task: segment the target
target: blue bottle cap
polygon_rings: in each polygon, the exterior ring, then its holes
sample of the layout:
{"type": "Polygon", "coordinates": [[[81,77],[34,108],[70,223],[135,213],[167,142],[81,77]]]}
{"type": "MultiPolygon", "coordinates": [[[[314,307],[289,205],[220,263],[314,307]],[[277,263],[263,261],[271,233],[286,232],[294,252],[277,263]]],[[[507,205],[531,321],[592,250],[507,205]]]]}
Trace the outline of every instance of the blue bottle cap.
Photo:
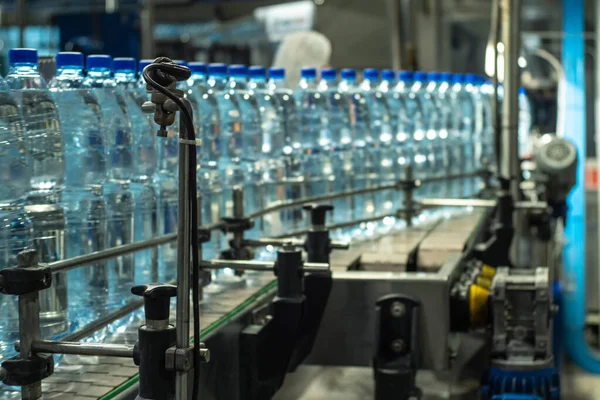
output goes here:
{"type": "Polygon", "coordinates": [[[135,72],[136,68],[136,62],[135,58],[132,58],[129,57],[125,58],[114,58],[113,61],[113,70],[116,72],[135,72]]]}
{"type": "Polygon", "coordinates": [[[251,66],[248,70],[249,77],[252,79],[264,79],[266,74],[266,70],[265,67],[259,66],[251,66]]]}
{"type": "Polygon", "coordinates": [[[308,79],[315,79],[317,71],[315,67],[303,67],[301,70],[301,78],[308,79]]]}
{"type": "Polygon", "coordinates": [[[417,81],[426,81],[427,77],[427,74],[423,72],[419,71],[420,72],[414,72],[413,77],[414,80],[417,81]]]}
{"type": "Polygon", "coordinates": [[[172,60],[175,64],[181,66],[186,66],[187,68],[187,62],[183,60],[178,59],[176,60],[172,60]]]}
{"type": "Polygon", "coordinates": [[[16,48],[9,50],[9,65],[20,64],[38,64],[38,59],[37,50],[29,48],[16,48]]]}
{"type": "Polygon", "coordinates": [[[73,67],[79,69],[83,69],[84,59],[82,52],[59,52],[56,57],[56,65],[57,69],[68,67],[73,67]]]}
{"type": "Polygon", "coordinates": [[[347,80],[355,80],[356,78],[356,70],[352,69],[343,69],[340,71],[340,75],[342,79],[347,80]]]}
{"type": "Polygon", "coordinates": [[[187,66],[192,72],[193,73],[202,74],[206,74],[207,72],[207,67],[206,63],[200,62],[189,62],[187,66]]]}
{"type": "Polygon", "coordinates": [[[440,73],[440,81],[449,82],[452,80],[452,74],[447,72],[442,72],[444,73],[440,73]]]}
{"type": "Polygon", "coordinates": [[[375,81],[379,80],[379,70],[374,68],[368,68],[363,70],[363,79],[371,80],[375,80],[375,81]]]}
{"type": "Polygon", "coordinates": [[[463,83],[465,78],[463,74],[454,73],[453,75],[452,73],[452,82],[455,83],[463,83]]]}
{"type": "Polygon", "coordinates": [[[414,73],[411,71],[399,71],[398,74],[398,79],[402,81],[412,81],[414,77],[414,73]]]}
{"type": "Polygon", "coordinates": [[[153,62],[153,60],[149,59],[143,59],[139,61],[138,67],[138,71],[141,72],[142,72],[144,68],[153,62]]]}
{"type": "Polygon", "coordinates": [[[438,72],[431,72],[427,73],[427,80],[434,82],[438,82],[440,79],[441,74],[438,72]]]}
{"type": "Polygon", "coordinates": [[[88,70],[93,69],[112,69],[112,57],[107,55],[89,55],[86,59],[86,66],[88,70]]]}
{"type": "Polygon", "coordinates": [[[465,76],[465,80],[467,83],[476,84],[478,80],[478,76],[475,74],[468,74],[465,76]]]}
{"type": "Polygon", "coordinates": [[[225,64],[221,63],[213,63],[208,65],[208,74],[212,76],[214,75],[225,76],[227,73],[227,67],[225,64]]]}
{"type": "Polygon", "coordinates": [[[396,75],[394,71],[389,69],[387,69],[381,71],[381,76],[382,80],[387,81],[394,81],[396,75]]]}
{"type": "Polygon", "coordinates": [[[326,81],[335,81],[337,78],[337,71],[333,68],[324,68],[322,69],[321,70],[321,79],[322,79],[326,81]]]}
{"type": "Polygon", "coordinates": [[[269,69],[269,77],[272,79],[284,79],[285,77],[285,69],[280,67],[273,67],[269,69]]]}
{"type": "Polygon", "coordinates": [[[518,94],[521,95],[526,95],[526,91],[525,88],[521,87],[519,87],[518,94]]]}
{"type": "Polygon", "coordinates": [[[246,66],[244,65],[237,64],[235,65],[230,65],[229,68],[229,74],[231,77],[242,78],[246,78],[248,70],[246,66]]]}

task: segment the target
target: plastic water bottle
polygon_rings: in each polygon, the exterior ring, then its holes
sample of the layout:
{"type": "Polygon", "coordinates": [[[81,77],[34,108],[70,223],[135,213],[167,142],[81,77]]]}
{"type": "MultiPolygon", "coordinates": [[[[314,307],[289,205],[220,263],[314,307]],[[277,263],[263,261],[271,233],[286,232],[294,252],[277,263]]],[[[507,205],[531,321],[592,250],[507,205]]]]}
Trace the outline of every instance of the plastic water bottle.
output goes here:
{"type": "Polygon", "coordinates": [[[318,90],[317,68],[307,67],[301,69],[301,79],[298,88],[295,93],[300,130],[299,141],[301,151],[303,155],[301,161],[305,184],[304,189],[304,195],[309,198],[328,194],[334,191],[334,182],[333,167],[331,163],[332,132],[329,125],[330,117],[330,109],[325,95],[318,90]]]}
{"type": "MultiPolygon", "coordinates": [[[[114,79],[126,103],[132,127],[134,143],[133,147],[134,165],[134,171],[131,184],[134,206],[134,241],[150,240],[157,235],[157,195],[153,179],[156,170],[157,162],[156,130],[152,115],[144,113],[141,108],[148,95],[140,90],[136,74],[137,64],[135,58],[115,58],[113,61],[114,79]]],[[[158,281],[158,257],[156,256],[153,264],[152,252],[156,249],[149,249],[134,253],[135,265],[135,285],[158,281]]]]}
{"type": "MultiPolygon", "coordinates": [[[[187,83],[198,99],[199,113],[194,118],[199,121],[202,145],[197,148],[197,188],[202,200],[201,210],[202,224],[210,224],[217,223],[221,218],[223,214],[221,209],[223,196],[222,182],[218,167],[220,153],[219,149],[221,137],[221,119],[218,107],[218,101],[214,93],[209,90],[207,82],[207,64],[192,62],[187,65],[193,73],[187,83]]],[[[211,242],[203,244],[203,259],[210,259],[218,257],[220,252],[225,246],[223,235],[217,231],[211,231],[211,242]]]]}
{"type": "MultiPolygon", "coordinates": [[[[452,75],[448,73],[439,73],[437,76],[437,83],[433,98],[437,101],[438,107],[438,124],[439,128],[438,135],[438,139],[440,144],[444,171],[441,176],[448,178],[457,173],[454,169],[460,160],[453,158],[454,146],[451,133],[453,125],[454,114],[453,111],[453,105],[450,93],[452,81],[452,75]]],[[[453,188],[457,185],[455,181],[450,179],[445,179],[440,188],[440,196],[445,197],[456,197],[452,195],[453,188]]],[[[452,208],[444,211],[445,215],[452,211],[452,208]]]]}
{"type": "MultiPolygon", "coordinates": [[[[64,258],[64,211],[60,203],[64,183],[65,167],[64,143],[62,137],[58,110],[46,83],[39,73],[37,63],[37,51],[33,49],[10,49],[9,54],[9,62],[10,68],[6,80],[21,110],[25,123],[27,148],[32,161],[31,187],[27,201],[27,213],[32,223],[33,234],[31,246],[38,250],[39,261],[51,262],[64,258]]],[[[48,335],[58,334],[67,330],[67,297],[66,274],[55,274],[52,287],[40,294],[41,322],[44,332],[48,335]]]]}
{"type": "MultiPolygon", "coordinates": [[[[363,80],[360,86],[364,93],[367,99],[369,114],[371,136],[374,144],[367,149],[370,153],[370,157],[373,163],[375,176],[373,184],[377,185],[382,185],[393,184],[396,179],[395,173],[393,140],[392,119],[390,113],[390,109],[385,95],[380,88],[380,83],[379,70],[372,68],[368,68],[363,71],[363,80]]],[[[384,215],[394,213],[394,208],[395,192],[392,190],[388,191],[382,191],[374,193],[374,203],[376,211],[375,215],[384,215]]],[[[394,221],[391,217],[383,221],[387,224],[391,225],[394,221]]]]}
{"type": "MultiPolygon", "coordinates": [[[[436,178],[443,179],[447,172],[444,154],[445,141],[447,138],[447,114],[442,99],[440,98],[441,74],[437,72],[431,72],[427,74],[427,83],[425,87],[425,94],[433,105],[433,113],[431,119],[431,125],[430,131],[432,136],[431,147],[433,152],[434,162],[432,176],[436,178]]],[[[439,197],[443,196],[446,183],[442,180],[430,184],[430,193],[432,197],[439,197]]]]}
{"type": "MultiPolygon", "coordinates": [[[[454,139],[457,146],[460,144],[462,151],[460,155],[461,163],[461,169],[460,173],[471,174],[475,172],[474,148],[474,123],[475,109],[472,96],[468,88],[468,82],[465,75],[454,75],[452,90],[454,102],[455,128],[454,135],[454,139]]],[[[462,180],[462,188],[460,192],[460,196],[465,197],[470,197],[474,195],[476,190],[474,177],[467,177],[462,180]]]]}
{"type": "MultiPolygon", "coordinates": [[[[31,170],[31,161],[28,155],[24,124],[19,108],[4,79],[0,77],[0,156],[4,167],[0,173],[0,220],[2,228],[0,230],[0,269],[17,266],[17,253],[29,247],[31,238],[31,223],[26,215],[23,206],[30,190],[31,170]]],[[[18,300],[16,296],[2,295],[0,299],[0,312],[4,319],[0,327],[0,362],[15,354],[14,343],[19,337],[18,300]]]]}
{"type": "MultiPolygon", "coordinates": [[[[343,94],[348,105],[352,142],[352,166],[353,174],[352,187],[356,189],[364,189],[375,184],[372,178],[374,174],[374,163],[370,156],[369,148],[373,146],[375,141],[371,134],[368,102],[363,92],[356,84],[356,71],[352,69],[342,69],[340,73],[341,79],[338,85],[339,92],[343,94]]],[[[353,220],[367,219],[375,215],[374,195],[370,194],[353,196],[353,220]]],[[[355,228],[353,235],[361,235],[375,225],[364,223],[355,228]]]]}
{"type": "Polygon", "coordinates": [[[492,170],[496,170],[494,129],[495,117],[492,112],[493,94],[494,90],[493,87],[488,80],[482,77],[478,77],[478,88],[482,104],[482,117],[483,129],[481,138],[482,156],[482,163],[484,167],[492,170]]]}
{"type": "MultiPolygon", "coordinates": [[[[249,79],[248,88],[255,99],[259,109],[262,135],[262,152],[258,169],[262,171],[263,197],[263,205],[266,207],[286,200],[284,180],[285,172],[285,164],[283,159],[285,138],[283,129],[284,121],[279,111],[279,107],[276,97],[267,89],[265,68],[260,66],[249,67],[249,79]]],[[[263,234],[267,236],[275,236],[283,234],[287,228],[284,224],[285,220],[285,212],[271,213],[263,217],[263,234]]],[[[271,253],[263,255],[271,258],[271,253]]]]}
{"type": "MultiPolygon", "coordinates": [[[[243,65],[230,65],[229,70],[229,79],[227,83],[227,89],[239,110],[241,123],[242,150],[240,155],[241,163],[247,182],[244,193],[244,214],[250,214],[263,208],[264,204],[263,169],[263,162],[266,158],[263,154],[263,135],[261,131],[261,116],[257,100],[253,93],[249,91],[247,82],[248,68],[243,65]]],[[[257,236],[262,229],[262,223],[259,219],[255,224],[255,228],[248,233],[257,236]]]]}
{"type": "MultiPolygon", "coordinates": [[[[413,76],[414,81],[411,90],[415,95],[415,98],[418,105],[413,138],[414,142],[414,178],[421,179],[434,178],[441,168],[440,164],[442,160],[439,153],[436,153],[435,142],[436,144],[438,122],[437,121],[437,111],[430,92],[428,92],[427,87],[428,80],[426,74],[422,72],[415,72],[413,76]]],[[[415,191],[416,197],[433,197],[436,193],[436,187],[435,183],[425,183],[415,191]]],[[[434,214],[433,210],[432,212],[422,213],[419,217],[423,219],[434,214]]]]}
{"type": "MultiPolygon", "coordinates": [[[[293,93],[287,86],[285,80],[285,70],[282,68],[269,68],[269,81],[267,86],[268,90],[277,101],[279,118],[283,123],[282,127],[283,131],[284,140],[281,158],[285,166],[284,176],[285,188],[285,196],[286,200],[298,200],[303,198],[303,183],[302,158],[299,123],[295,100],[293,93]]],[[[306,222],[305,213],[300,209],[291,209],[283,211],[285,226],[292,231],[297,231],[306,228],[306,222]]]]}
{"type": "MultiPolygon", "coordinates": [[[[86,64],[88,73],[83,82],[83,87],[90,88],[92,92],[98,99],[102,112],[107,143],[108,165],[108,179],[104,186],[104,193],[107,205],[108,232],[107,247],[114,247],[134,242],[134,201],[131,189],[131,181],[134,177],[135,141],[126,100],[122,90],[117,87],[116,81],[112,78],[113,66],[113,61],[111,57],[106,55],[89,55],[86,64]]],[[[134,258],[133,253],[108,261],[108,269],[109,310],[119,306],[130,298],[128,294],[135,277],[134,258]]],[[[107,275],[103,273],[90,277],[90,283],[105,287],[107,275]]]]}
{"type": "MultiPolygon", "coordinates": [[[[332,147],[331,159],[334,179],[333,191],[337,193],[352,190],[352,140],[349,109],[345,94],[339,92],[337,85],[337,71],[332,68],[321,69],[321,80],[319,84],[319,90],[327,100],[329,110],[329,129],[331,130],[332,142],[332,147]]],[[[347,197],[333,201],[334,210],[333,213],[333,222],[338,223],[348,222],[352,220],[352,197],[347,197]]],[[[351,229],[342,231],[342,235],[351,234],[351,229]]]]}
{"type": "Polygon", "coordinates": [[[523,159],[531,156],[533,143],[531,137],[532,120],[531,109],[531,105],[524,88],[519,88],[518,95],[519,116],[518,127],[519,156],[523,159]]]}
{"type": "MultiPolygon", "coordinates": [[[[103,185],[107,176],[106,141],[101,110],[97,98],[87,89],[82,88],[83,80],[83,54],[75,52],[63,52],[56,55],[57,75],[50,81],[49,86],[60,112],[60,119],[65,149],[65,182],[62,200],[65,212],[65,257],[70,258],[105,249],[107,227],[106,206],[103,194],[103,185]]],[[[67,275],[70,319],[80,324],[86,324],[104,311],[105,307],[97,308],[93,301],[105,304],[107,292],[84,286],[85,276],[95,273],[105,272],[104,262],[69,271],[67,275]]]]}

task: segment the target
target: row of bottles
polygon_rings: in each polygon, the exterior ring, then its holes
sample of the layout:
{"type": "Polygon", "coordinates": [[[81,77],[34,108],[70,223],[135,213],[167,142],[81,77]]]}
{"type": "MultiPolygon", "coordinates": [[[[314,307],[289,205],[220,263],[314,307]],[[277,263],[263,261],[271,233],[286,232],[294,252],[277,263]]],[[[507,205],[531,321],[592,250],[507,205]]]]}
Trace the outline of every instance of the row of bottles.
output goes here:
{"type": "MultiPolygon", "coordinates": [[[[294,92],[285,86],[285,70],[265,67],[176,62],[189,66],[193,76],[178,85],[193,106],[196,137],[203,140],[198,148],[197,185],[202,197],[202,222],[207,225],[233,213],[232,188],[244,187],[244,214],[251,214],[276,202],[300,199],[349,190],[391,184],[402,178],[409,164],[418,179],[470,173],[493,164],[491,86],[478,76],[365,69],[359,82],[356,71],[327,69],[304,68],[299,88],[294,92]]],[[[172,126],[166,138],[156,138],[156,124],[140,107],[149,98],[140,72],[151,61],[95,55],[85,58],[79,53],[59,53],[56,58],[57,76],[47,85],[37,71],[37,52],[31,49],[14,49],[9,52],[10,71],[5,81],[0,81],[0,150],[5,167],[0,174],[0,216],[4,225],[0,232],[0,269],[14,265],[16,254],[25,247],[36,247],[45,263],[175,232],[177,227],[178,185],[178,126],[172,126]]],[[[176,245],[172,243],[58,275],[52,289],[42,294],[44,336],[52,336],[92,321],[127,302],[132,284],[171,280],[175,277],[176,245]]],[[[393,190],[335,200],[334,223],[392,214],[403,205],[402,193],[393,190]]],[[[307,226],[301,210],[284,210],[259,218],[248,237],[275,236],[303,229],[307,226]]],[[[467,177],[422,186],[416,194],[422,197],[467,197],[477,192],[477,178],[467,177]]],[[[10,321],[0,328],[0,346],[15,341],[18,328],[16,302],[4,296],[0,305],[10,321]]],[[[365,222],[339,232],[345,239],[374,234],[400,223],[390,216],[382,222],[365,222]]],[[[211,242],[203,246],[204,259],[214,258],[227,246],[225,236],[213,231],[211,242]]],[[[232,277],[225,269],[212,277],[218,282],[232,277]]],[[[272,257],[266,249],[258,257],[272,257]]]]}

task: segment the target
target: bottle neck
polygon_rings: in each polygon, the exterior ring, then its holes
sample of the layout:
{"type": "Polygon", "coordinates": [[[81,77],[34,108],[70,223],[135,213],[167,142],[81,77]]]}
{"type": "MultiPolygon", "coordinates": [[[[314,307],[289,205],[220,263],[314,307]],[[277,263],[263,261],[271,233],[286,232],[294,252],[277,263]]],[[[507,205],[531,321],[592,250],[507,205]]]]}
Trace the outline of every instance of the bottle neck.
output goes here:
{"type": "Polygon", "coordinates": [[[227,79],[225,74],[212,74],[211,76],[210,74],[207,82],[209,87],[213,88],[217,90],[222,90],[226,87],[227,79]]]}
{"type": "Polygon", "coordinates": [[[281,89],[288,89],[284,78],[270,78],[268,82],[268,87],[270,90],[281,89]]]}
{"type": "Polygon", "coordinates": [[[132,83],[136,82],[136,75],[134,71],[118,71],[120,72],[115,72],[114,77],[115,81],[117,84],[122,83],[132,83]]]}
{"type": "Polygon", "coordinates": [[[267,88],[266,81],[264,78],[252,78],[249,83],[249,87],[253,89],[256,89],[263,90],[267,88]]]}
{"type": "Polygon", "coordinates": [[[229,80],[229,86],[231,89],[238,90],[243,90],[247,88],[247,81],[245,77],[239,76],[231,76],[229,80]]]}
{"type": "Polygon", "coordinates": [[[83,73],[82,69],[74,67],[65,67],[63,68],[59,68],[57,71],[57,78],[63,78],[61,79],[70,78],[78,79],[83,78],[83,73]]]}
{"type": "Polygon", "coordinates": [[[38,74],[38,68],[37,64],[29,63],[19,63],[15,64],[11,64],[9,70],[9,74],[23,74],[25,75],[38,74]]]}
{"type": "Polygon", "coordinates": [[[302,89],[312,88],[313,89],[317,88],[317,83],[318,85],[316,78],[302,78],[299,83],[299,87],[302,89]]]}
{"type": "Polygon", "coordinates": [[[111,76],[111,71],[107,69],[90,69],[88,72],[87,76],[92,79],[98,80],[101,79],[109,79],[111,76]]]}

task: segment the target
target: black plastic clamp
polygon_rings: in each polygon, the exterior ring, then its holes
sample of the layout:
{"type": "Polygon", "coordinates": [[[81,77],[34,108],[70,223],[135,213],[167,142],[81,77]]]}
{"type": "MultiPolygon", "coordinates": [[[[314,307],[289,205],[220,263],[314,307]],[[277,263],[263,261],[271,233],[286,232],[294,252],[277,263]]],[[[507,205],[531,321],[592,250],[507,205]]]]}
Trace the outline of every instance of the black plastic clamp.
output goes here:
{"type": "Polygon", "coordinates": [[[210,241],[211,239],[211,231],[208,229],[199,228],[198,231],[198,242],[201,243],[206,243],[210,241]]]}
{"type": "Polygon", "coordinates": [[[12,295],[23,295],[36,292],[51,287],[52,283],[52,272],[50,266],[38,263],[38,252],[32,249],[22,251],[18,255],[18,266],[0,270],[0,293],[12,295]]]}
{"type": "Polygon", "coordinates": [[[230,233],[243,232],[250,229],[254,228],[254,221],[249,218],[244,217],[240,218],[230,217],[223,217],[222,220],[225,223],[221,229],[223,233],[230,233]]]}
{"type": "Polygon", "coordinates": [[[377,315],[376,352],[373,359],[373,364],[375,384],[375,400],[399,400],[420,399],[422,395],[420,389],[416,387],[415,379],[419,364],[420,351],[419,350],[420,302],[412,297],[396,294],[391,294],[381,298],[376,302],[377,315]]]}
{"type": "Polygon", "coordinates": [[[329,231],[326,227],[326,214],[334,209],[333,205],[325,204],[310,204],[304,206],[303,209],[309,212],[312,226],[307,235],[304,247],[307,253],[307,260],[310,262],[316,262],[329,263],[329,256],[331,252],[331,241],[329,235],[329,231]]]}
{"type": "Polygon", "coordinates": [[[6,371],[6,376],[3,381],[6,385],[15,386],[24,386],[38,382],[52,375],[54,371],[54,363],[52,355],[46,354],[35,354],[37,355],[22,359],[17,357],[12,359],[6,360],[2,362],[2,366],[6,371]]]}

